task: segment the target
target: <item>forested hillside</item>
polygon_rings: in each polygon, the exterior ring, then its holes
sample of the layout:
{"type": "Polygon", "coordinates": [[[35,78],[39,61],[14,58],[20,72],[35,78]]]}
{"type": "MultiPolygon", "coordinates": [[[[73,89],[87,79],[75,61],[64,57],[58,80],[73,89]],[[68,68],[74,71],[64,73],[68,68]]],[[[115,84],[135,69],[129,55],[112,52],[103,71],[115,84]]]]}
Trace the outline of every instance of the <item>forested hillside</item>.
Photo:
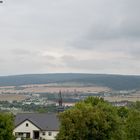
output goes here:
{"type": "Polygon", "coordinates": [[[42,84],[55,83],[60,84],[69,83],[67,84],[74,83],[81,84],[87,86],[92,86],[96,85],[97,86],[103,86],[111,88],[117,90],[127,90],[136,89],[140,89],[140,76],[136,76],[120,75],[116,75],[98,74],[87,74],[69,73],[63,73],[61,74],[32,74],[26,75],[8,76],[1,76],[0,79],[0,86],[16,86],[34,84],[42,84]]]}

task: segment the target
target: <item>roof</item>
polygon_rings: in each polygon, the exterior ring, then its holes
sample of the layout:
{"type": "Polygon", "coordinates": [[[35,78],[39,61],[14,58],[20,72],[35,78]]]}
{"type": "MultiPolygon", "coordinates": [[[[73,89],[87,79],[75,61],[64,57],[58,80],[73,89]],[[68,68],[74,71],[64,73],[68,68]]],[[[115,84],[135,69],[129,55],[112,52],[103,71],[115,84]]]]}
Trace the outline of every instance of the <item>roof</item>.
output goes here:
{"type": "Polygon", "coordinates": [[[19,126],[21,124],[25,121],[28,120],[36,126],[42,130],[54,131],[58,131],[59,129],[59,121],[57,115],[58,114],[52,113],[24,113],[22,114],[17,114],[15,118],[15,127],[19,126]]]}

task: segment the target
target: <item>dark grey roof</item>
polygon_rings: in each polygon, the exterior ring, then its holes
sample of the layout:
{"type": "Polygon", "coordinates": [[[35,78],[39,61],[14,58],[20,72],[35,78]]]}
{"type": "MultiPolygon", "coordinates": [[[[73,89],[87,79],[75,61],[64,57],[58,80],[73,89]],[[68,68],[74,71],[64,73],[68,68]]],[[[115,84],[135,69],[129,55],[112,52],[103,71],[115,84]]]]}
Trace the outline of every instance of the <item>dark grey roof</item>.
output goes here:
{"type": "Polygon", "coordinates": [[[29,120],[30,121],[35,125],[42,130],[52,130],[56,131],[54,130],[58,131],[59,127],[59,121],[57,115],[58,114],[52,113],[24,113],[22,114],[17,114],[15,118],[15,127],[16,127],[26,120],[29,120]]]}

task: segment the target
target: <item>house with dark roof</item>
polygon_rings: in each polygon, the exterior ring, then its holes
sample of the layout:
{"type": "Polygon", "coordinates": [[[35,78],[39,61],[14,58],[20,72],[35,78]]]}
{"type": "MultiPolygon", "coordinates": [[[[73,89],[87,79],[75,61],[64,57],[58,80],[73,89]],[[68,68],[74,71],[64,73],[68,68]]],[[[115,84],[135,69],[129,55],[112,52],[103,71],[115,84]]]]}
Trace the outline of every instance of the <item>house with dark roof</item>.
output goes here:
{"type": "Polygon", "coordinates": [[[24,139],[29,138],[33,140],[55,140],[55,138],[59,131],[59,121],[57,115],[58,114],[52,113],[27,113],[23,114],[17,114],[15,120],[15,128],[13,132],[16,137],[16,140],[20,140],[24,139]]]}

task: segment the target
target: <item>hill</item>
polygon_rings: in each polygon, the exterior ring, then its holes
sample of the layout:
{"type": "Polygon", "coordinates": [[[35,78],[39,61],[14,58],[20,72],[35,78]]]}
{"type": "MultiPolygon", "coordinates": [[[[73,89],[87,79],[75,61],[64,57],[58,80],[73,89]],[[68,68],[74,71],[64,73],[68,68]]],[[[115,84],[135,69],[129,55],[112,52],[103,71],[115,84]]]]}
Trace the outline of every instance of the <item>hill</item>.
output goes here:
{"type": "Polygon", "coordinates": [[[115,90],[127,90],[136,89],[140,89],[140,76],[136,76],[130,75],[132,76],[124,75],[118,75],[100,74],[87,74],[69,73],[62,73],[60,74],[29,74],[25,75],[7,76],[0,76],[0,86],[18,86],[22,85],[41,84],[48,84],[52,83],[61,84],[67,83],[68,84],[72,83],[85,85],[86,86],[95,86],[93,85],[99,86],[103,86],[108,87],[115,90]]]}

